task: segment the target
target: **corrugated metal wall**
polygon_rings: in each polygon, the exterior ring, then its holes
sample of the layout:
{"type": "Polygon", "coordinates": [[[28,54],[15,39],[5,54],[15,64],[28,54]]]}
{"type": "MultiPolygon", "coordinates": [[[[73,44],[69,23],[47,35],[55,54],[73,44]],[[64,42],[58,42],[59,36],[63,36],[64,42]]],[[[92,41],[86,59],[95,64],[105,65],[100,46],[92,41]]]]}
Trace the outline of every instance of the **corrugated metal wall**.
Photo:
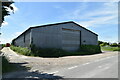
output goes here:
{"type": "Polygon", "coordinates": [[[65,29],[62,29],[62,49],[70,51],[74,50],[72,51],[77,50],[78,50],[80,46],[80,31],[79,30],[67,29],[63,28],[65,29]]]}
{"type": "Polygon", "coordinates": [[[17,39],[15,40],[15,44],[18,46],[26,47],[30,47],[29,46],[31,43],[36,45],[36,47],[45,48],[61,48],[67,50],[77,50],[81,44],[92,45],[97,45],[98,43],[98,36],[83,28],[73,23],[68,23],[64,24],[54,25],[42,27],[33,28],[30,30],[29,30],[22,35],[17,39]]]}
{"type": "Polygon", "coordinates": [[[25,38],[25,42],[24,40],[25,45],[23,46],[27,47],[30,47],[31,41],[30,42],[31,38],[31,30],[30,30],[26,32],[24,36],[25,38]]]}
{"type": "Polygon", "coordinates": [[[24,47],[24,35],[22,35],[14,41],[15,45],[15,46],[19,46],[24,47]]]}
{"type": "Polygon", "coordinates": [[[98,41],[97,35],[94,34],[84,29],[73,23],[69,23],[65,24],[62,24],[49,26],[43,27],[33,28],[32,31],[32,35],[33,45],[34,43],[37,47],[46,48],[61,48],[65,50],[77,50],[81,44],[93,45],[97,45],[98,44],[97,40],[98,41]],[[81,35],[81,39],[80,37],[81,35]]]}
{"type": "Polygon", "coordinates": [[[98,36],[93,33],[92,33],[89,31],[73,23],[69,23],[65,24],[61,24],[57,26],[59,27],[68,29],[79,30],[81,31],[81,44],[92,45],[98,45],[98,36]]]}
{"type": "Polygon", "coordinates": [[[16,46],[27,47],[29,47],[31,43],[30,42],[31,38],[30,35],[31,31],[30,30],[26,32],[17,38],[14,42],[16,46]]]}
{"type": "Polygon", "coordinates": [[[61,48],[61,36],[60,27],[54,26],[49,26],[45,27],[41,27],[32,29],[32,38],[33,42],[32,40],[33,44],[34,44],[38,47],[43,48],[61,48]]]}

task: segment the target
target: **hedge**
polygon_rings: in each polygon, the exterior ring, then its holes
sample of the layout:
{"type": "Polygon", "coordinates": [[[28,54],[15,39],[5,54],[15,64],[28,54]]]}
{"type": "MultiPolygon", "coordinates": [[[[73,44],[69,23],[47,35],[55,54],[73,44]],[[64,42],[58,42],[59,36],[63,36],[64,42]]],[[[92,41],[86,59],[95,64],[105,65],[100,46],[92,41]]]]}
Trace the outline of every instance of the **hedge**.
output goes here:
{"type": "Polygon", "coordinates": [[[88,55],[92,54],[99,53],[101,52],[100,47],[101,46],[93,45],[82,45],[79,50],[75,52],[71,52],[60,49],[50,48],[46,48],[42,49],[44,48],[39,48],[39,49],[34,46],[31,47],[31,50],[27,48],[17,47],[13,46],[9,47],[14,51],[21,54],[28,56],[32,56],[47,57],[57,57],[68,56],[83,55],[88,55]]]}
{"type": "Polygon", "coordinates": [[[99,45],[81,45],[80,50],[81,51],[87,52],[91,54],[92,53],[93,54],[97,53],[101,53],[101,49],[99,45]]]}
{"type": "Polygon", "coordinates": [[[10,46],[10,48],[14,51],[23,55],[30,56],[31,54],[31,50],[30,50],[27,48],[18,47],[14,46],[10,46]]]}

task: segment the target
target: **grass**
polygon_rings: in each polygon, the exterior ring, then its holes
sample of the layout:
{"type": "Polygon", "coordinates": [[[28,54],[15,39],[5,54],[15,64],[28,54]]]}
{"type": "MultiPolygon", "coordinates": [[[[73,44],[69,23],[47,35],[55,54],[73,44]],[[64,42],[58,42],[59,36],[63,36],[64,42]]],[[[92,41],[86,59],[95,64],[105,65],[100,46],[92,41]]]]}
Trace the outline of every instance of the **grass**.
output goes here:
{"type": "Polygon", "coordinates": [[[30,55],[31,51],[27,48],[24,48],[20,47],[10,46],[11,49],[16,52],[23,55],[30,56],[31,54],[30,55]]]}
{"type": "Polygon", "coordinates": [[[102,47],[100,48],[104,51],[120,51],[120,47],[113,47],[107,46],[109,47],[102,47]]]}
{"type": "Polygon", "coordinates": [[[80,49],[78,51],[74,52],[69,52],[61,49],[49,48],[44,48],[46,49],[41,48],[39,49],[34,46],[34,48],[33,46],[31,50],[30,50],[27,48],[17,47],[13,46],[9,47],[14,51],[20,54],[28,56],[32,56],[47,57],[58,57],[69,56],[84,55],[90,55],[94,54],[99,53],[101,52],[100,47],[96,45],[82,45],[80,49]]]}

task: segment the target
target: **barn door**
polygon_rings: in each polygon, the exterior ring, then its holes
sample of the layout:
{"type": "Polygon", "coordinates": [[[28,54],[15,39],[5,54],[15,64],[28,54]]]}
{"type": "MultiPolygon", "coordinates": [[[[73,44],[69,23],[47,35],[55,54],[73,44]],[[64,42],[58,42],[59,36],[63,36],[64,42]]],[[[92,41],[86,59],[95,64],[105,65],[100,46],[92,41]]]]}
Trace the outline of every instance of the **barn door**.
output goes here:
{"type": "Polygon", "coordinates": [[[79,49],[80,45],[80,31],[78,30],[67,29],[63,28],[62,31],[62,49],[70,51],[74,51],[79,49]]]}

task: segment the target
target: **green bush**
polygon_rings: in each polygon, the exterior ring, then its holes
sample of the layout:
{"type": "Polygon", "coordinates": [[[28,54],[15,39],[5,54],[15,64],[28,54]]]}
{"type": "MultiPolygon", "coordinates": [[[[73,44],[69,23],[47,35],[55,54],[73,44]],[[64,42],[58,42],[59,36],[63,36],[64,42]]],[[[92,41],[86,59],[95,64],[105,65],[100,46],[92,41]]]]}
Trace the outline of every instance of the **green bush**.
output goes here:
{"type": "Polygon", "coordinates": [[[118,44],[117,43],[113,43],[109,46],[114,47],[118,47],[118,44]]]}
{"type": "Polygon", "coordinates": [[[107,45],[103,44],[100,44],[101,47],[102,45],[102,47],[107,45]]]}
{"type": "Polygon", "coordinates": [[[112,51],[120,51],[120,47],[117,47],[117,48],[112,51]]]}
{"type": "Polygon", "coordinates": [[[104,41],[101,45],[100,43],[100,46],[109,46],[109,43],[105,42],[104,41]]]}
{"type": "Polygon", "coordinates": [[[49,48],[38,48],[33,44],[30,45],[31,49],[31,55],[33,56],[46,57],[58,57],[66,55],[64,54],[68,52],[61,49],[49,48]]]}
{"type": "Polygon", "coordinates": [[[35,45],[31,45],[31,49],[30,50],[27,48],[17,47],[13,46],[9,47],[14,51],[27,56],[32,56],[47,57],[57,57],[68,56],[83,55],[88,55],[92,54],[99,53],[101,52],[100,47],[101,46],[93,45],[82,45],[80,49],[76,52],[69,52],[61,49],[49,48],[43,48],[45,49],[41,48],[37,48],[35,45]]]}
{"type": "Polygon", "coordinates": [[[101,53],[101,49],[99,45],[81,45],[80,50],[81,51],[86,52],[90,54],[101,53]]]}
{"type": "Polygon", "coordinates": [[[3,44],[2,43],[2,47],[5,47],[7,45],[3,44]]]}
{"type": "Polygon", "coordinates": [[[67,52],[61,49],[47,48],[43,49],[39,49],[34,52],[32,50],[32,54],[34,54],[34,56],[47,57],[58,57],[63,56],[66,52],[67,54],[67,52]]]}
{"type": "Polygon", "coordinates": [[[31,52],[32,51],[27,48],[24,48],[20,47],[10,46],[11,49],[16,52],[24,55],[28,56],[32,55],[30,54],[31,52]]]}

